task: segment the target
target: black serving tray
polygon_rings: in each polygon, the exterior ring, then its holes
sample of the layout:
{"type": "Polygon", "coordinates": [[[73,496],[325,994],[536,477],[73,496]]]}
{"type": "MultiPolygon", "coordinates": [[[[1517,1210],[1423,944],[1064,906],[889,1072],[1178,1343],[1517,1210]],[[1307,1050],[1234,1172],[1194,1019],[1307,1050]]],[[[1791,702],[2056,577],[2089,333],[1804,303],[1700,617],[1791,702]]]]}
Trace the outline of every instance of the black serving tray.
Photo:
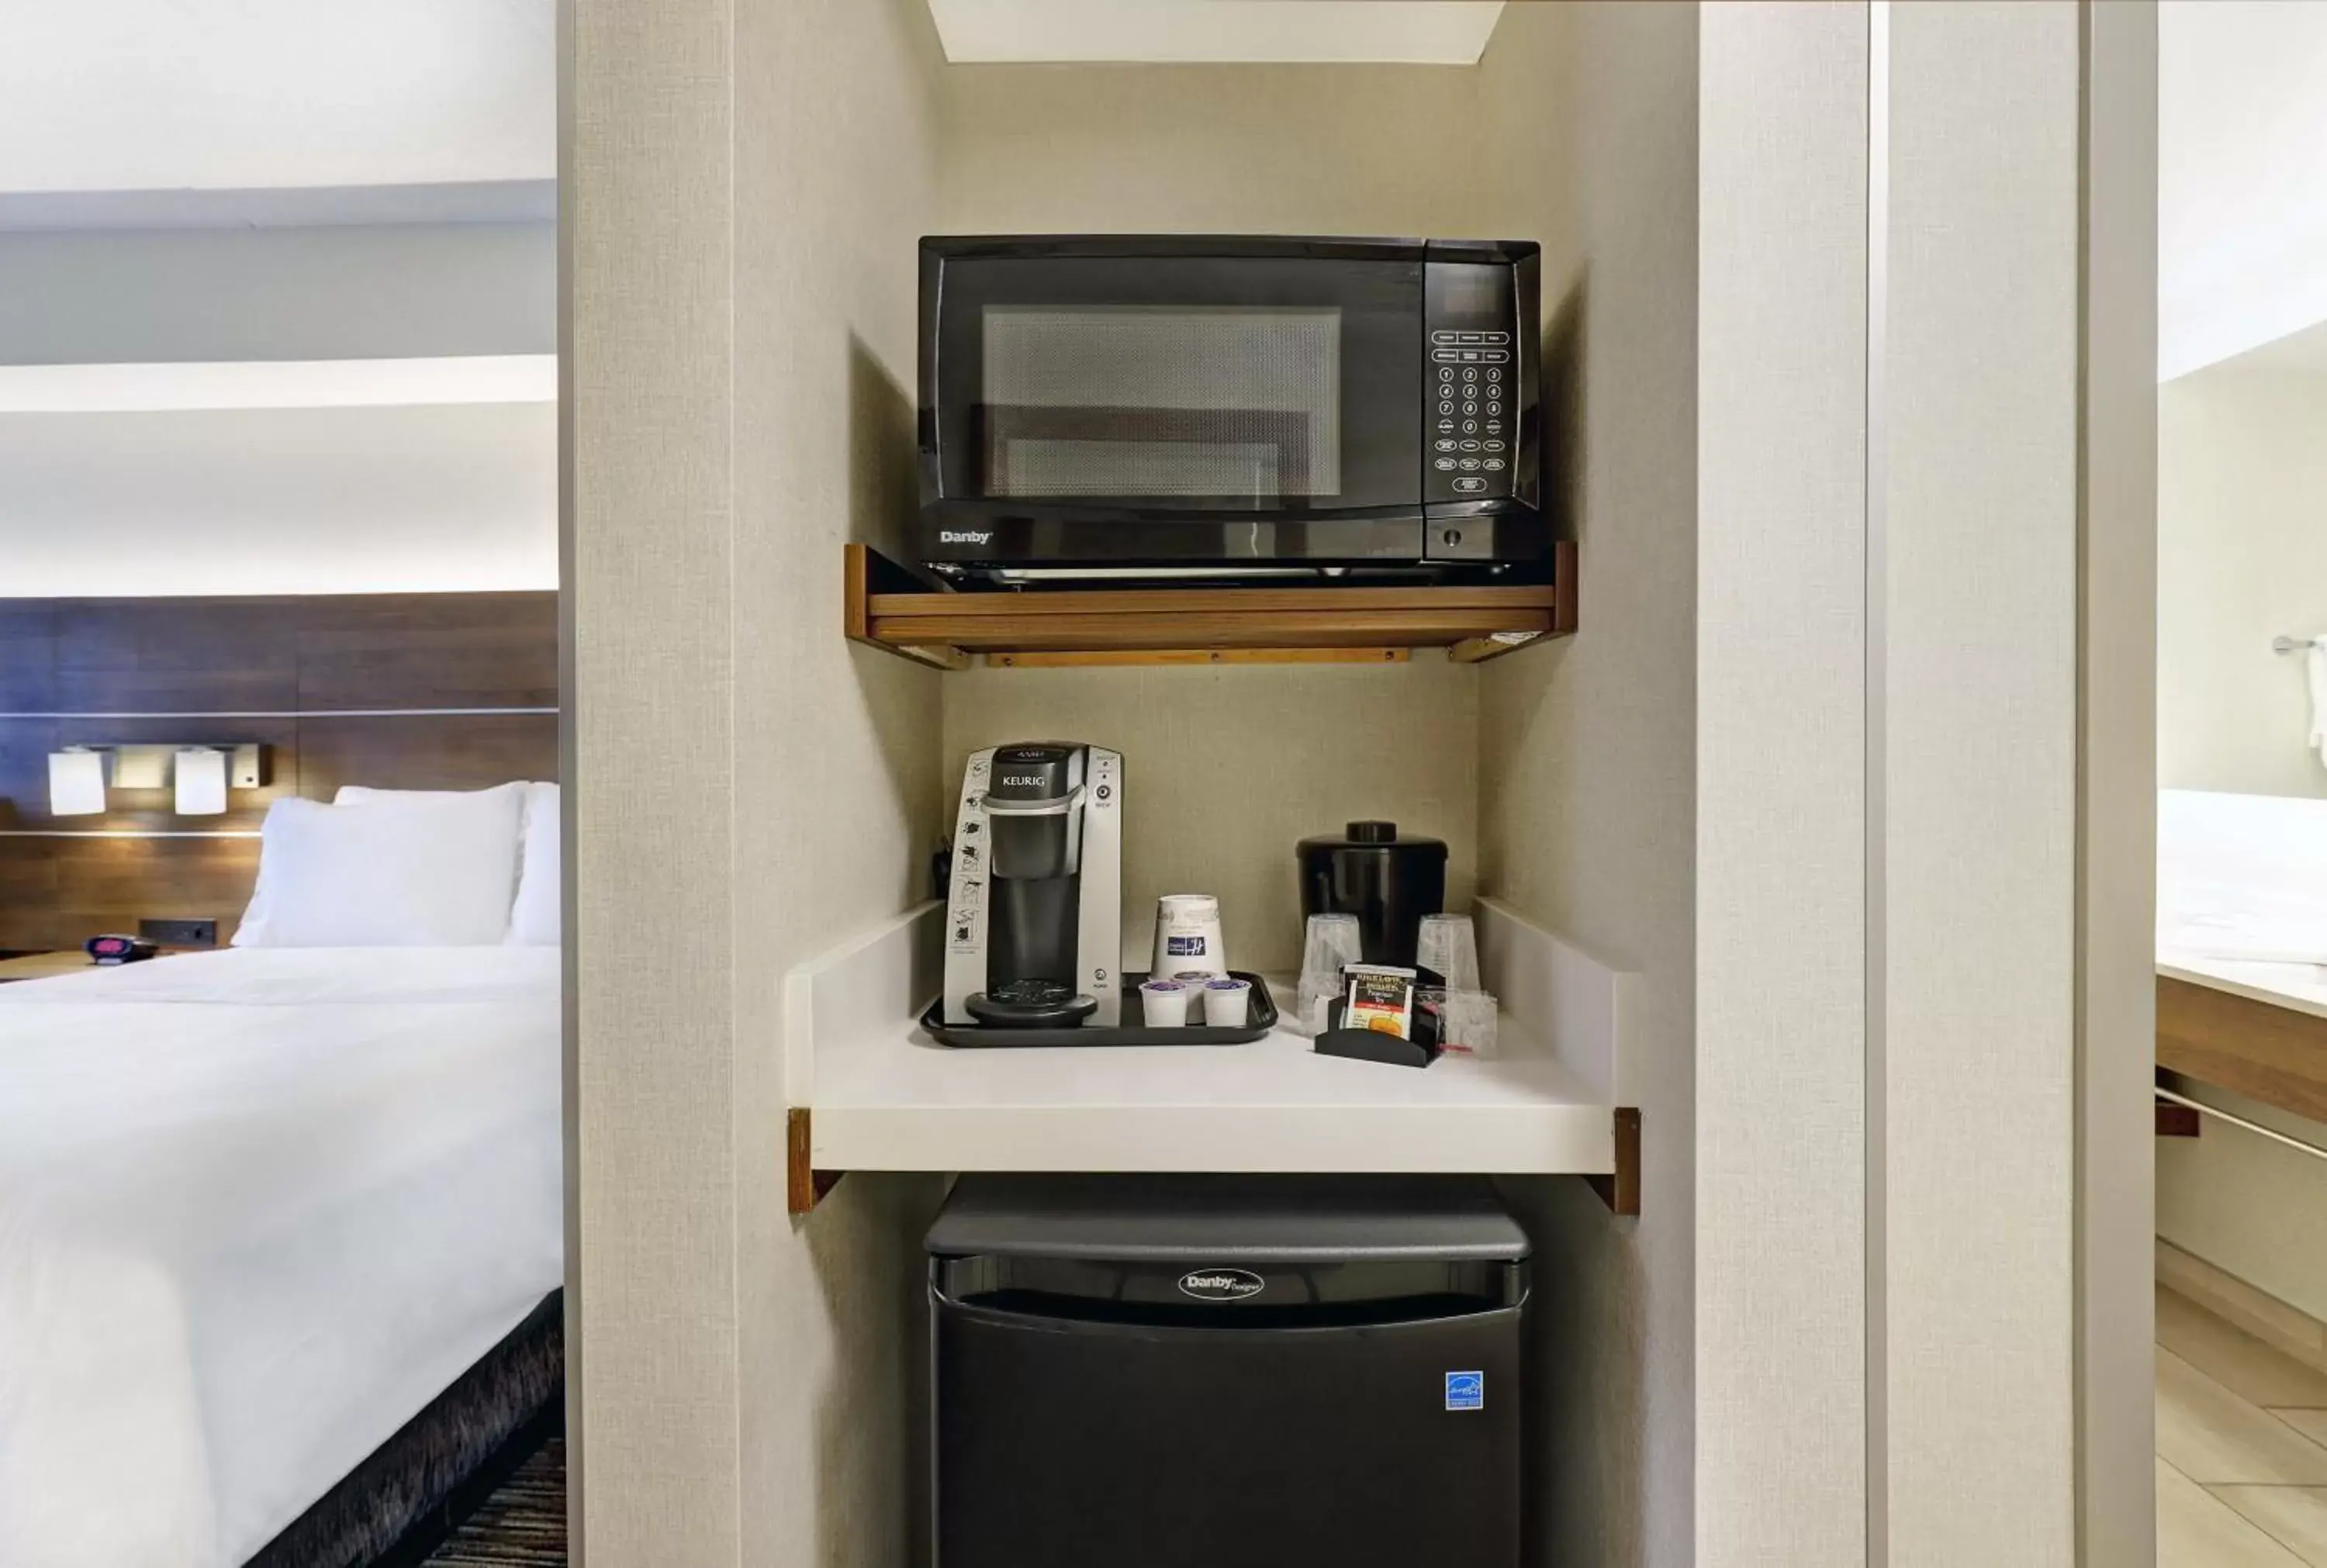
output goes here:
{"type": "MultiPolygon", "coordinates": [[[[1251,984],[1248,1023],[1240,1029],[1203,1025],[1153,1028],[1129,1022],[1111,1028],[1087,1024],[1060,1028],[1029,1028],[946,1023],[942,1016],[942,998],[933,1001],[920,1021],[922,1029],[943,1045],[959,1048],[1177,1046],[1247,1044],[1263,1039],[1277,1022],[1277,1013],[1265,981],[1257,974],[1231,970],[1230,976],[1251,984]]],[[[1142,1016],[1140,986],[1149,976],[1145,972],[1125,975],[1123,1013],[1126,1020],[1142,1016]]]]}

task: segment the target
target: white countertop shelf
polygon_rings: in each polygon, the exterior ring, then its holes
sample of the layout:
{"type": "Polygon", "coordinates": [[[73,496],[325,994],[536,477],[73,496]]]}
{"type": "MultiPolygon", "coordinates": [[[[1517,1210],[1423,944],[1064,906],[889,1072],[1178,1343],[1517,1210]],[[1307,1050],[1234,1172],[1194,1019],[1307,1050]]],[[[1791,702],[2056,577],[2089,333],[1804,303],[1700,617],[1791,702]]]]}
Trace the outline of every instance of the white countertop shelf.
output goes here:
{"type": "MultiPolygon", "coordinates": [[[[1612,1171],[1612,1109],[1561,1063],[1522,1037],[1505,1041],[1512,1054],[1488,1062],[1447,1057],[1424,1070],[1316,1055],[1306,1039],[1282,1027],[1246,1046],[953,1050],[932,1041],[916,1027],[903,1024],[820,1059],[813,1106],[811,1159],[816,1169],[1125,1171],[1612,1171]]],[[[1499,1031],[1521,1034],[1507,1018],[1499,1031]]]]}
{"type": "MultiPolygon", "coordinates": [[[[789,1153],[798,1209],[807,1175],[858,1171],[1134,1171],[1575,1173],[1612,1179],[1636,1156],[1637,1137],[1624,1137],[1619,1040],[1631,980],[1529,925],[1493,901],[1480,901],[1481,966],[1505,1005],[1495,1060],[1445,1057],[1424,1070],[1316,1055],[1307,1039],[1282,1027],[1248,1046],[953,1050],[930,1040],[914,1021],[936,987],[939,906],[927,904],[794,972],[787,983],[787,1080],[795,1145],[789,1153]]],[[[1281,1004],[1292,987],[1271,981],[1281,1004]]]]}

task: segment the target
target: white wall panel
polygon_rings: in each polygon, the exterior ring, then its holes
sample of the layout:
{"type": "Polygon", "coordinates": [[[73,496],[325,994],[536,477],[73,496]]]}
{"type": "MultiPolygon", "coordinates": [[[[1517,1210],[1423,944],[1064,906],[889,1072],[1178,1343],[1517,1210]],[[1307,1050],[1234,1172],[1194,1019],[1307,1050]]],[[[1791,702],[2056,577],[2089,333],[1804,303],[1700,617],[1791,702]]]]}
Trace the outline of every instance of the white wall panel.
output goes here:
{"type": "Polygon", "coordinates": [[[2155,1204],[2154,914],[2158,606],[2157,407],[2154,378],[2159,331],[2158,7],[2148,0],[2085,8],[2082,522],[2079,746],[2077,1213],[2079,1543],[2086,1568],[2151,1568],[2156,1558],[2152,1256],[2155,1204]]]}
{"type": "Polygon", "coordinates": [[[2158,387],[2158,774],[2163,787],[2289,796],[2327,796],[2327,764],[2306,742],[2312,718],[2304,658],[2274,652],[2274,637],[2327,635],[2327,527],[2322,527],[2318,499],[2327,488],[2327,370],[2263,369],[2233,359],[2158,387]]]}
{"type": "Polygon", "coordinates": [[[1714,5],[1702,13],[1698,221],[1696,930],[1697,992],[1696,1344],[1698,1492],[1696,1562],[1702,1568],[1856,1568],[1867,1560],[1866,1107],[1866,386],[1868,12],[1862,5],[1714,5]]]}

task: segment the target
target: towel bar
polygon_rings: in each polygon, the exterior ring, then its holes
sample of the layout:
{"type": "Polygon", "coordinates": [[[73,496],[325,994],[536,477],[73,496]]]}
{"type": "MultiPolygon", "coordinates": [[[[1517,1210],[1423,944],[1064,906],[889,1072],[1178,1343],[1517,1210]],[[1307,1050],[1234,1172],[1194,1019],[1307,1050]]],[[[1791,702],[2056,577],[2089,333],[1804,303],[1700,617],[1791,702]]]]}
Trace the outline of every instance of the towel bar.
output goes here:
{"type": "Polygon", "coordinates": [[[2317,1159],[2327,1160],[2327,1150],[2211,1106],[2182,1096],[2161,1087],[2154,1091],[2157,1097],[2190,1108],[2201,1115],[2220,1120],[2283,1144],[2317,1159]]]}
{"type": "Polygon", "coordinates": [[[2316,638],[2296,638],[2282,635],[2273,638],[2272,647],[2274,652],[2282,655],[2308,649],[2323,640],[2316,638]]]}

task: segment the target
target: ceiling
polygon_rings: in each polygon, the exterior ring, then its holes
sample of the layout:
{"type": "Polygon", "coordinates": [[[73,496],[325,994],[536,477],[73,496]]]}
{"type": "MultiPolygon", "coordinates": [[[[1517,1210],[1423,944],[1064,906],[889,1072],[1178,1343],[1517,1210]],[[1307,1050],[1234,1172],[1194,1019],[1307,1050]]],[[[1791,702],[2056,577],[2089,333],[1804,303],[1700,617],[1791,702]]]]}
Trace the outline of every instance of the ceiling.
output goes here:
{"type": "Polygon", "coordinates": [[[1502,11],[1502,0],[928,0],[947,56],[954,63],[1018,61],[1133,62],[1380,62],[1475,65],[1502,11]]]}
{"type": "Polygon", "coordinates": [[[499,216],[509,201],[537,217],[542,187],[556,177],[556,0],[0,0],[0,225],[27,226],[51,212],[61,225],[210,222],[240,206],[304,220],[285,192],[323,191],[338,222],[370,220],[359,191],[392,190],[401,210],[433,212],[429,191],[466,191],[453,202],[472,216],[499,216]]]}
{"type": "Polygon", "coordinates": [[[2165,0],[2159,15],[2159,187],[2160,379],[2170,379],[2327,320],[2327,5],[2284,4],[2277,0],[2165,0]]]}

